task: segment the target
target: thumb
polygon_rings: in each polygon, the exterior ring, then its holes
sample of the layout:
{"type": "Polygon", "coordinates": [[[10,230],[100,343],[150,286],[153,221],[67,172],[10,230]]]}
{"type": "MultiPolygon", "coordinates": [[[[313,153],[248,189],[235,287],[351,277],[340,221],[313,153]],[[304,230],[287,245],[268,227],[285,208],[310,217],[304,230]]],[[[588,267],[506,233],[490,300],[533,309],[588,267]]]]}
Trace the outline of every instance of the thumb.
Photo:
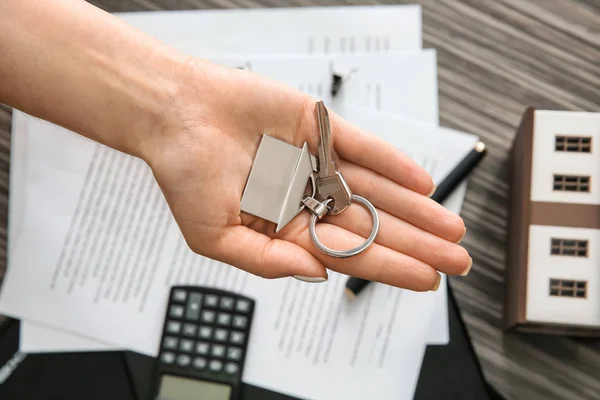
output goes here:
{"type": "Polygon", "coordinates": [[[325,282],[328,278],[325,266],[306,250],[296,244],[280,239],[272,239],[245,226],[241,226],[229,227],[219,239],[211,252],[217,252],[216,257],[223,262],[264,278],[271,279],[292,276],[300,280],[308,282],[325,282]]]}

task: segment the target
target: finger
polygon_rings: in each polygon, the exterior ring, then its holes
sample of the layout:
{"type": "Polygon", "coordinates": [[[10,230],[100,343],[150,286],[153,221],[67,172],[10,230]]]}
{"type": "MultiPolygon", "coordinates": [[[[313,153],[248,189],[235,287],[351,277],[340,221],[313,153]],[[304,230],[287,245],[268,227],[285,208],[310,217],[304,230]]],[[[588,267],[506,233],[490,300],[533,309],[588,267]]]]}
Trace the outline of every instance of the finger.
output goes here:
{"type": "MultiPolygon", "coordinates": [[[[380,228],[375,240],[376,243],[419,260],[448,275],[457,275],[469,271],[471,260],[468,253],[463,247],[422,230],[382,210],[378,210],[380,221],[380,228]]],[[[373,225],[372,216],[366,208],[354,203],[343,213],[335,216],[328,216],[323,221],[343,228],[365,238],[370,235],[373,225]]]]}
{"type": "Polygon", "coordinates": [[[261,277],[271,279],[292,276],[305,281],[318,282],[326,281],[328,277],[325,267],[321,262],[304,249],[288,241],[277,239],[272,239],[262,234],[244,226],[229,227],[213,247],[219,260],[261,277]]]}
{"type": "Polygon", "coordinates": [[[394,146],[380,138],[346,121],[333,113],[330,117],[330,122],[335,149],[341,157],[365,168],[372,170],[396,183],[416,192],[428,196],[432,194],[435,188],[432,178],[426,170],[394,146]]]}
{"type": "Polygon", "coordinates": [[[425,231],[455,243],[464,237],[465,229],[464,222],[460,216],[452,212],[430,198],[397,184],[374,172],[346,161],[342,160],[339,169],[352,189],[352,192],[366,198],[377,207],[425,231]]]}
{"type": "MultiPolygon", "coordinates": [[[[429,265],[419,260],[375,243],[361,253],[350,258],[337,258],[329,256],[316,248],[309,236],[308,229],[305,228],[301,233],[287,239],[306,249],[316,258],[330,269],[344,274],[372,281],[379,282],[393,286],[415,291],[427,291],[438,288],[440,277],[439,273],[429,265]]],[[[316,227],[316,232],[319,239],[325,246],[337,250],[347,250],[360,245],[365,239],[342,228],[327,223],[319,222],[316,227]]]]}

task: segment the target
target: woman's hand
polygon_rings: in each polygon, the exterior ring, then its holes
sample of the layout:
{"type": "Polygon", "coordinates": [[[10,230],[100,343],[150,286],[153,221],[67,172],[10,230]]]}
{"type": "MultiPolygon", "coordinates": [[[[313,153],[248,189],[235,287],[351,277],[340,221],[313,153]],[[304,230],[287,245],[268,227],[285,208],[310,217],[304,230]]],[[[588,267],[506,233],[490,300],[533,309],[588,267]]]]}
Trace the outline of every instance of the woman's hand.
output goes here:
{"type": "MultiPolygon", "coordinates": [[[[431,177],[421,167],[385,142],[330,113],[334,149],[340,158],[339,169],[354,193],[368,198],[379,211],[381,226],[375,243],[361,254],[345,259],[333,258],[319,251],[310,240],[308,230],[309,211],[302,212],[281,231],[275,235],[275,224],[239,211],[242,193],[263,133],[300,147],[306,141],[312,154],[317,154],[319,131],[315,111],[316,100],[300,92],[246,71],[228,68],[195,59],[185,64],[178,96],[165,113],[165,123],[162,132],[146,143],[145,159],[151,167],[188,245],[193,251],[266,278],[293,276],[303,280],[318,282],[327,279],[327,268],[350,275],[418,291],[436,290],[439,284],[439,271],[448,274],[468,272],[472,262],[467,252],[457,244],[464,237],[465,229],[462,219],[429,198],[434,188],[431,177]]],[[[327,217],[316,225],[318,236],[326,246],[338,250],[353,248],[363,242],[371,231],[372,218],[362,205],[353,204],[340,215],[327,217]]]]}
{"type": "MultiPolygon", "coordinates": [[[[49,121],[113,148],[142,158],[150,165],[189,247],[196,252],[266,278],[291,276],[310,281],[321,281],[327,278],[327,269],[412,290],[436,290],[441,279],[437,271],[449,274],[467,273],[472,262],[465,250],[457,244],[465,233],[464,221],[427,197],[435,189],[427,172],[389,145],[334,115],[330,115],[334,148],[341,159],[339,167],[353,193],[366,197],[378,208],[381,223],[376,242],[360,255],[344,259],[332,258],[316,249],[308,235],[309,212],[302,213],[275,235],[273,224],[240,212],[240,200],[261,136],[265,133],[297,146],[307,141],[312,154],[316,154],[319,140],[318,124],[314,112],[315,100],[300,92],[245,71],[220,66],[182,55],[85,1],[0,0],[0,47],[6,56],[0,58],[0,101],[29,114],[49,121]]],[[[361,205],[352,204],[346,211],[317,224],[317,235],[326,246],[339,250],[351,249],[361,243],[371,230],[371,217],[361,205]]]]}

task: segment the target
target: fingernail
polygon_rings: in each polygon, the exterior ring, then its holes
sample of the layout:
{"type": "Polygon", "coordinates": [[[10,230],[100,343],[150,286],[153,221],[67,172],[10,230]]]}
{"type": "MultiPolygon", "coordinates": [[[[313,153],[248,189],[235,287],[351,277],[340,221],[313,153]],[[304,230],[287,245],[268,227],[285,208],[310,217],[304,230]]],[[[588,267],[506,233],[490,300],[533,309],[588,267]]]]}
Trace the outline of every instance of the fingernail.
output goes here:
{"type": "Polygon", "coordinates": [[[473,261],[471,257],[469,257],[469,263],[467,267],[460,275],[461,276],[466,276],[470,271],[472,267],[473,261]]]}
{"type": "Polygon", "coordinates": [[[310,277],[298,275],[294,275],[293,277],[298,280],[311,283],[321,283],[327,281],[327,278],[319,277],[310,277]]]}
{"type": "Polygon", "coordinates": [[[441,280],[441,276],[438,272],[438,279],[436,283],[432,289],[430,290],[433,291],[437,291],[439,287],[441,280]]]}
{"type": "Polygon", "coordinates": [[[466,234],[467,229],[465,226],[464,231],[461,237],[456,243],[457,244],[461,243],[464,238],[466,234]]]}
{"type": "Polygon", "coordinates": [[[438,186],[434,185],[432,190],[428,195],[427,197],[431,197],[434,193],[437,187],[438,186]]]}

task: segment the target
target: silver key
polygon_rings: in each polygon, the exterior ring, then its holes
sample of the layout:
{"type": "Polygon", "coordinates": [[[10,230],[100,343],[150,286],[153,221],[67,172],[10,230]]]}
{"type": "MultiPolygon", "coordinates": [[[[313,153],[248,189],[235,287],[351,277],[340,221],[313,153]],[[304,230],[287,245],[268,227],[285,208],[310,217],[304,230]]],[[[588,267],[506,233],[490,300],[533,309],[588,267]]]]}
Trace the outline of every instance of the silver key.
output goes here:
{"type": "Polygon", "coordinates": [[[330,210],[328,214],[335,215],[340,213],[350,206],[352,198],[352,193],[344,178],[337,170],[333,156],[333,149],[331,143],[331,135],[328,112],[322,101],[319,101],[316,106],[320,132],[320,142],[318,150],[319,157],[318,176],[316,183],[317,189],[315,199],[322,203],[329,199],[333,201],[333,205],[328,205],[330,210]]]}
{"type": "Polygon", "coordinates": [[[321,251],[330,256],[340,258],[350,257],[359,254],[371,245],[374,241],[379,229],[379,218],[376,208],[366,199],[352,193],[345,180],[336,168],[334,157],[334,151],[331,141],[331,135],[328,112],[321,100],[316,104],[316,111],[319,124],[320,136],[318,168],[312,168],[318,170],[318,175],[316,179],[316,192],[314,198],[307,196],[303,197],[302,202],[311,213],[309,224],[309,235],[314,245],[321,251]],[[373,221],[373,227],[369,236],[360,246],[347,250],[333,250],[322,244],[316,235],[316,221],[321,219],[326,214],[336,215],[346,210],[353,201],[365,206],[371,214],[373,221]]]}

